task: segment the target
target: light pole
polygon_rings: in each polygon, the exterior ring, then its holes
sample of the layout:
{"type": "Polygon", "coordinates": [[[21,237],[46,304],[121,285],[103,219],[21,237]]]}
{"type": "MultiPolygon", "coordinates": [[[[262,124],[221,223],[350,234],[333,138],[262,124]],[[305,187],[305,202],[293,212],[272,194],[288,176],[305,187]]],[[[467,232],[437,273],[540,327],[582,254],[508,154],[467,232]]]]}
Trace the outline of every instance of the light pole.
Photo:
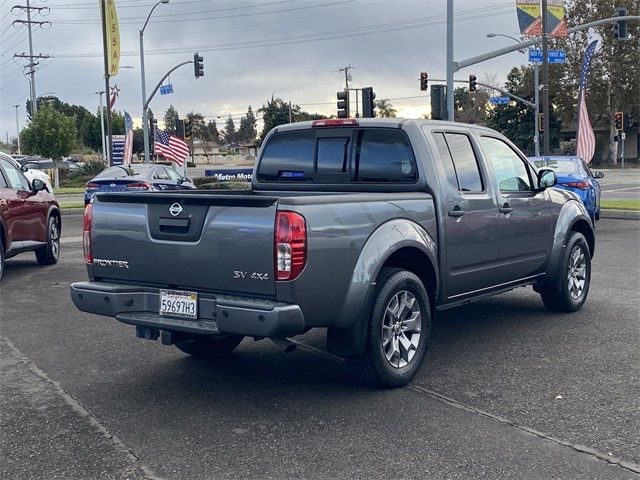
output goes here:
{"type": "Polygon", "coordinates": [[[19,127],[18,110],[18,109],[20,105],[12,105],[15,107],[16,111],[16,120],[17,140],[17,151],[18,155],[21,155],[20,131],[19,127]]]}
{"type": "Polygon", "coordinates": [[[169,0],[160,0],[152,7],[142,28],[139,32],[140,52],[141,74],[142,96],[142,105],[143,107],[142,116],[144,143],[144,163],[150,163],[150,149],[148,132],[147,105],[145,73],[143,35],[146,27],[153,12],[158,5],[169,3],[169,0]]]}
{"type": "MultiPolygon", "coordinates": [[[[539,133],[539,66],[537,62],[534,62],[534,102],[535,106],[534,123],[534,140],[535,156],[540,156],[539,133]]],[[[496,33],[488,33],[487,37],[491,38],[499,36],[511,39],[518,43],[522,44],[522,40],[509,35],[496,33]]]]}
{"type": "Polygon", "coordinates": [[[106,163],[107,160],[106,153],[105,136],[104,117],[102,98],[102,95],[106,92],[102,91],[95,92],[95,94],[99,95],[100,101],[100,111],[101,127],[101,131],[102,149],[103,159],[106,163]]]}

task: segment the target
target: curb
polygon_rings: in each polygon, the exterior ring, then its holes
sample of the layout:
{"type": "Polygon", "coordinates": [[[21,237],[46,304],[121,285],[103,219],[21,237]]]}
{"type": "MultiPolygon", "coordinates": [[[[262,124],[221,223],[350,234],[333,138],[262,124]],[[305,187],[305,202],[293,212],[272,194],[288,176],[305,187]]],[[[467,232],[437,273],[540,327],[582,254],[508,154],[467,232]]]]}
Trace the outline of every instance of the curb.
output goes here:
{"type": "Polygon", "coordinates": [[[62,215],[74,215],[78,214],[79,215],[83,215],[84,213],[84,208],[61,208],[60,211],[62,215]]]}
{"type": "Polygon", "coordinates": [[[640,220],[640,211],[626,210],[601,209],[600,214],[600,218],[614,219],[629,220],[640,220]]]}

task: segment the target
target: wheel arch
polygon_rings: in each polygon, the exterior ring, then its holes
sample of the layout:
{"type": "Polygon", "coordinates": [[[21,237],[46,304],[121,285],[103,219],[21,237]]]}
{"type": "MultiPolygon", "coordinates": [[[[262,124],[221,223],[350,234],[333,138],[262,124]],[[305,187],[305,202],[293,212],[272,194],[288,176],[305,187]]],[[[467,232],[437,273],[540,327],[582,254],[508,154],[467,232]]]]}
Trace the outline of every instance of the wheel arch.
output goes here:
{"type": "Polygon", "coordinates": [[[331,353],[343,356],[353,356],[362,352],[366,341],[368,318],[370,314],[371,301],[376,289],[376,281],[383,267],[394,267],[409,270],[420,278],[428,292],[431,308],[434,309],[438,288],[438,276],[436,244],[431,237],[419,224],[407,219],[395,219],[382,224],[369,238],[361,251],[339,316],[334,326],[328,328],[327,347],[331,353]]]}

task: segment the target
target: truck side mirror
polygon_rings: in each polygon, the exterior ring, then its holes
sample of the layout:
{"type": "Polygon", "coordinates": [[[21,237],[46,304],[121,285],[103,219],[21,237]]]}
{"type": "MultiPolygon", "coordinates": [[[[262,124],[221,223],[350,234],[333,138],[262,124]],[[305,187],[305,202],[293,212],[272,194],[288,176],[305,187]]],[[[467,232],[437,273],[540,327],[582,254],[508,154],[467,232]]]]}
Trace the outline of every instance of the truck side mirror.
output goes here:
{"type": "Polygon", "coordinates": [[[538,184],[540,191],[553,186],[557,184],[557,179],[555,171],[548,169],[542,169],[538,171],[538,184]]]}

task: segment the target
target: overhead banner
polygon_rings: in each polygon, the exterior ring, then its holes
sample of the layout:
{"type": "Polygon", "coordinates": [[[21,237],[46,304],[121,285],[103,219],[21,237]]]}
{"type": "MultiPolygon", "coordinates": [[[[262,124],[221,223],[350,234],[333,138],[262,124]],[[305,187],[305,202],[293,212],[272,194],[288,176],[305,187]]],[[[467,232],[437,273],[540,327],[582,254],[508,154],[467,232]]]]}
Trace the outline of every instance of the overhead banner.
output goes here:
{"type": "Polygon", "coordinates": [[[106,11],[106,19],[107,45],[107,49],[109,68],[109,76],[113,76],[118,75],[120,59],[120,41],[119,28],[115,2],[114,0],[104,0],[106,3],[105,7],[106,11]]]}
{"type": "MultiPolygon", "coordinates": [[[[521,34],[527,36],[538,36],[542,35],[542,26],[541,5],[539,0],[516,0],[517,15],[521,34]]],[[[551,37],[566,37],[568,34],[563,0],[548,0],[547,11],[547,18],[548,32],[551,37]]]]}

